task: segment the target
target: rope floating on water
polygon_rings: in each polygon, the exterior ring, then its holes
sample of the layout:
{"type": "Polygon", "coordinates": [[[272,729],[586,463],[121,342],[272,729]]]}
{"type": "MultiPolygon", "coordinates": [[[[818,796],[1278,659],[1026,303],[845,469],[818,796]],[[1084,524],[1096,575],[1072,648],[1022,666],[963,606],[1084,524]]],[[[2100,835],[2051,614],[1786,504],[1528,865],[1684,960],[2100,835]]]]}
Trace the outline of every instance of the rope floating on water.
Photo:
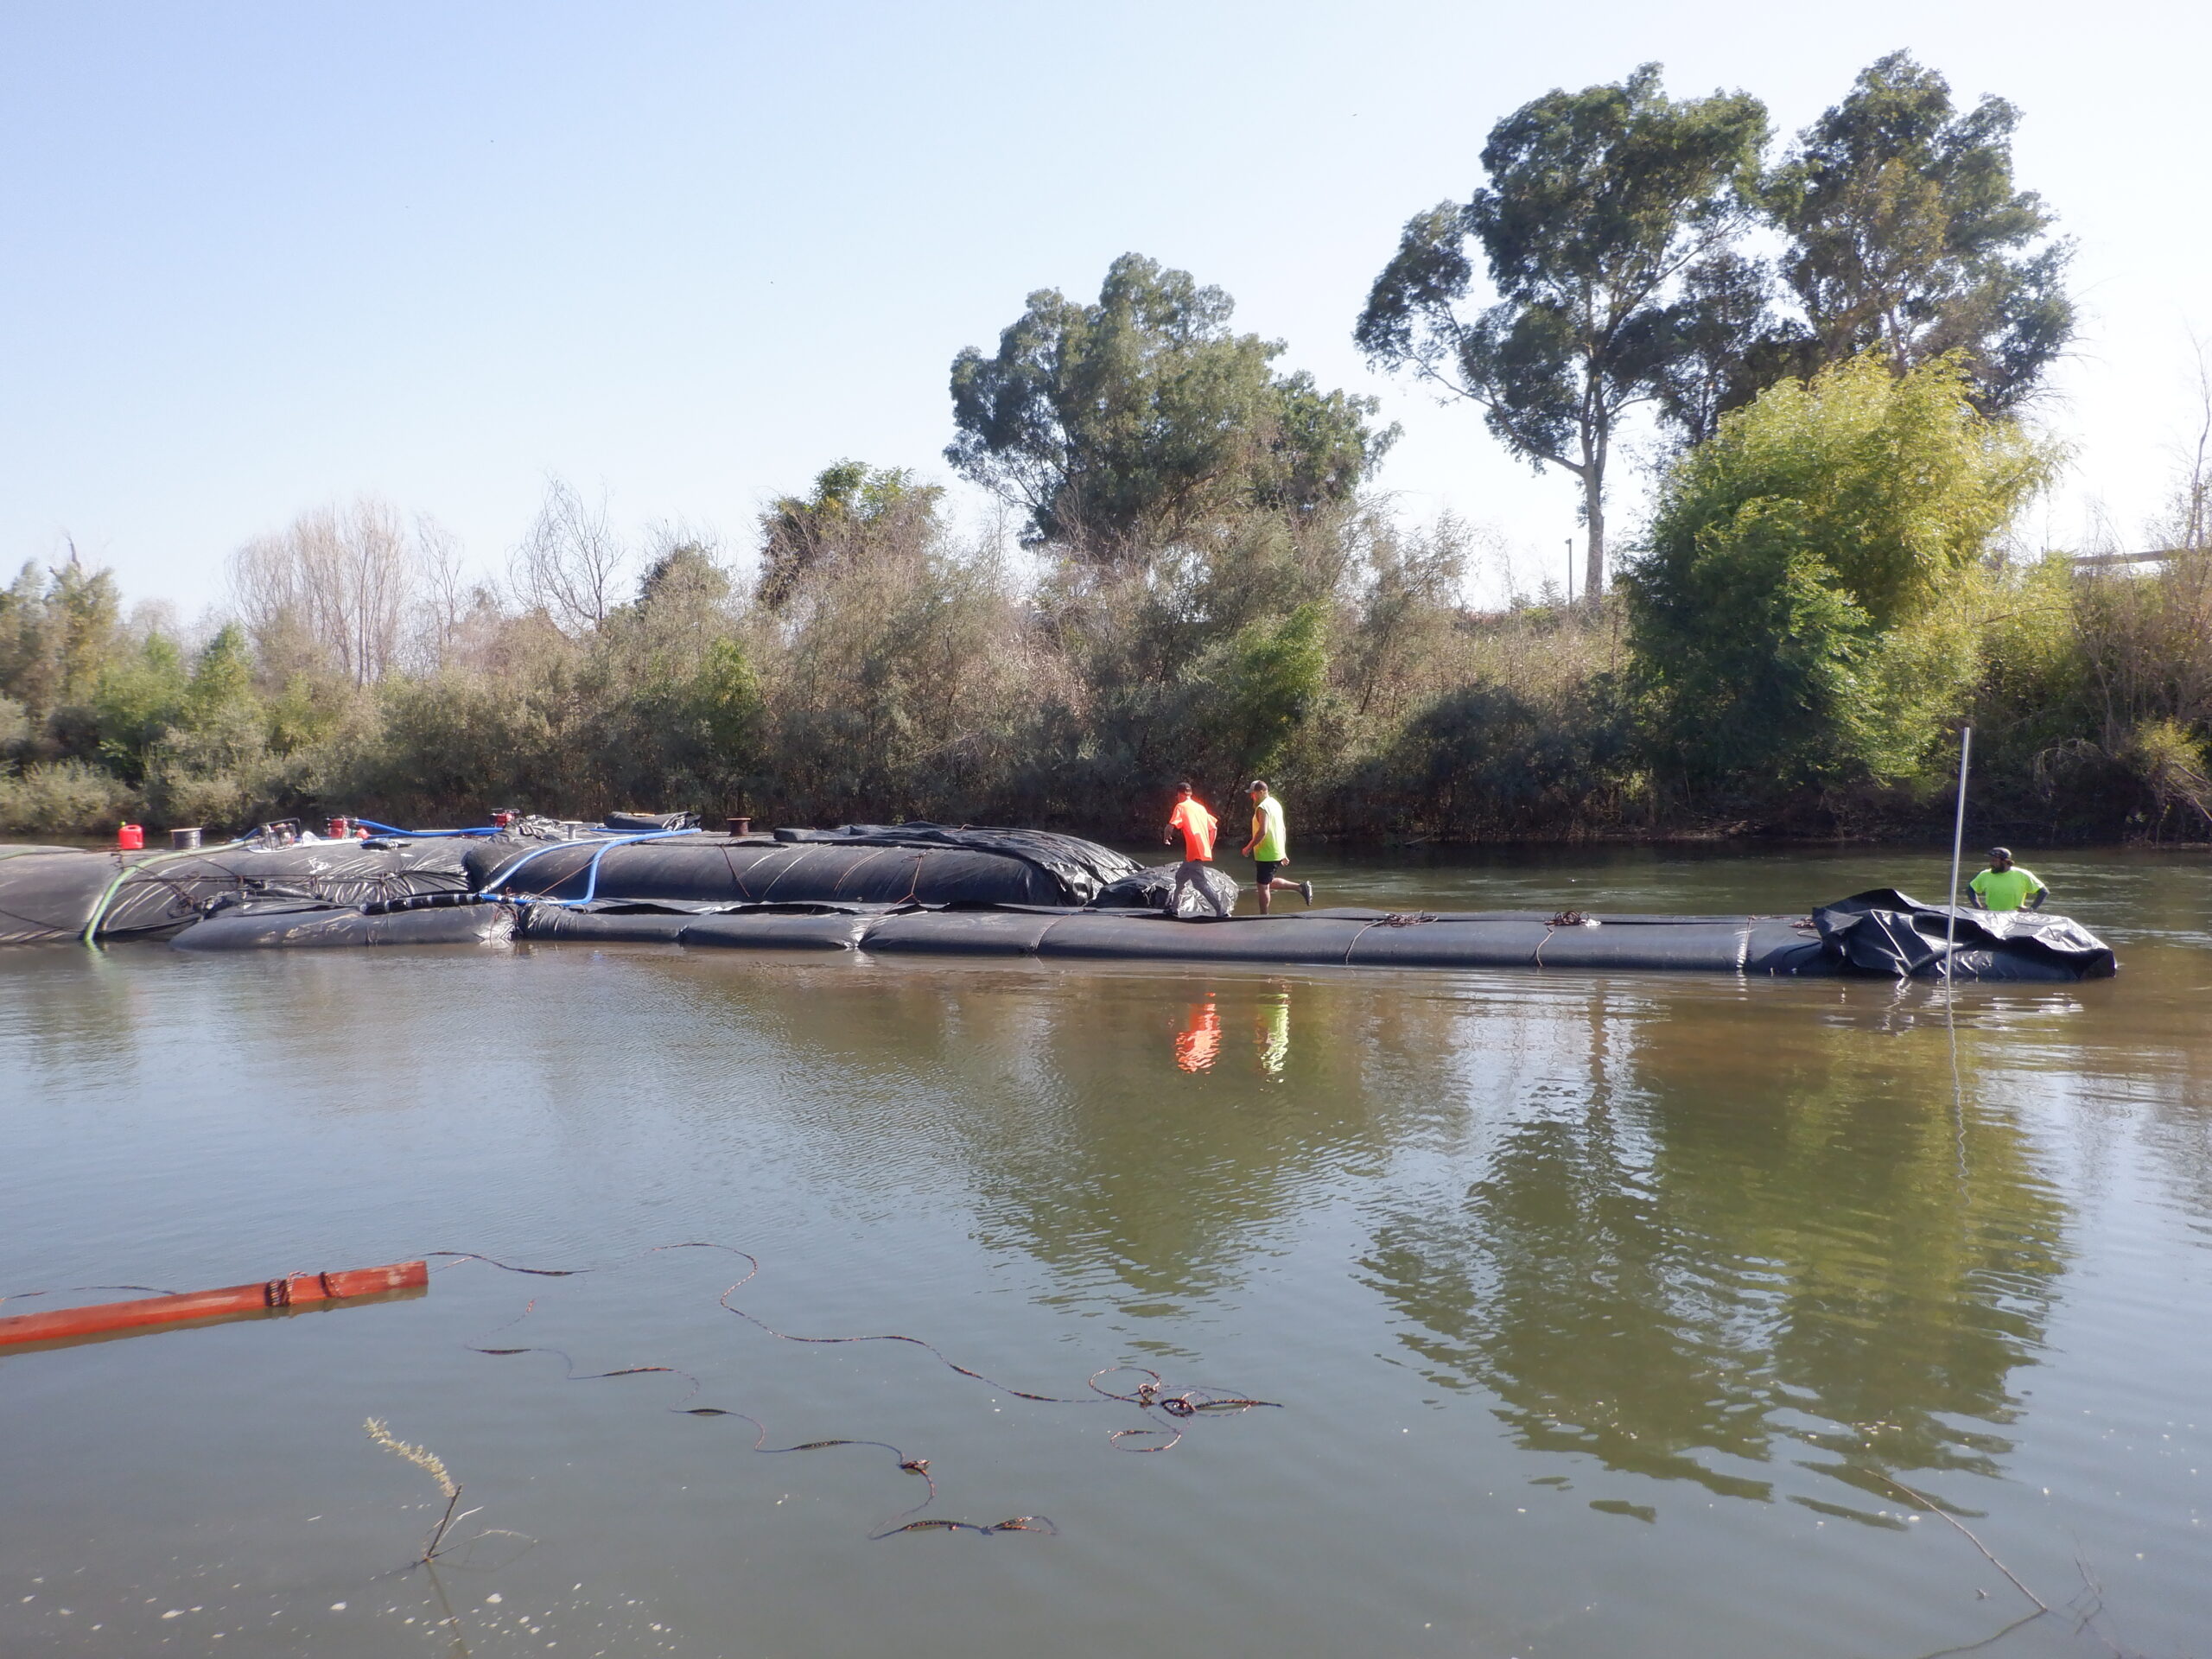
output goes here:
{"type": "MultiPolygon", "coordinates": [[[[556,1269],[509,1263],[476,1252],[434,1251],[427,1256],[450,1267],[477,1261],[502,1271],[551,1278],[578,1276],[667,1251],[703,1249],[737,1256],[748,1263],[748,1272],[718,1297],[718,1305],[777,1340],[815,1345],[891,1342],[923,1349],[956,1373],[1023,1401],[1062,1405],[1125,1404],[1168,1419],[1165,1427],[1127,1427],[1109,1431],[1108,1442],[1118,1451],[1145,1453],[1169,1451],[1180,1443],[1189,1422],[1203,1415],[1238,1414],[1256,1408],[1281,1408],[1281,1403],[1203,1387],[1171,1389],[1159,1373],[1147,1367],[1118,1364],[1100,1369],[1086,1379],[1086,1395],[1060,1396],[1013,1387],[956,1361],[931,1341],[900,1332],[813,1336],[785,1332],[729,1300],[763,1270],[760,1260],[747,1251],[709,1242],[691,1241],[659,1246],[594,1267],[556,1269]],[[1125,1371],[1142,1378],[1133,1389],[1119,1392],[1103,1381],[1125,1371]]],[[[734,1417],[756,1427],[751,1451],[770,1456],[852,1446],[877,1448],[892,1453],[899,1471],[922,1478],[927,1490],[923,1502],[893,1516],[893,1524],[869,1535],[872,1541],[924,1531],[967,1531],[986,1535],[1006,1532],[1058,1533],[1047,1516],[1020,1516],[989,1524],[918,1516],[938,1497],[929,1459],[914,1457],[889,1442],[841,1437],[774,1448],[766,1445],[769,1429],[758,1417],[729,1408],[690,1405],[704,1386],[695,1374],[677,1367],[657,1364],[630,1365],[595,1373],[581,1372],[567,1351],[547,1346],[470,1346],[470,1351],[496,1357],[545,1352],[563,1360],[565,1381],[584,1382],[645,1375],[681,1376],[690,1386],[669,1412],[703,1418],[734,1417]]],[[[498,1329],[509,1329],[535,1312],[534,1298],[516,1319],[498,1329]]]]}

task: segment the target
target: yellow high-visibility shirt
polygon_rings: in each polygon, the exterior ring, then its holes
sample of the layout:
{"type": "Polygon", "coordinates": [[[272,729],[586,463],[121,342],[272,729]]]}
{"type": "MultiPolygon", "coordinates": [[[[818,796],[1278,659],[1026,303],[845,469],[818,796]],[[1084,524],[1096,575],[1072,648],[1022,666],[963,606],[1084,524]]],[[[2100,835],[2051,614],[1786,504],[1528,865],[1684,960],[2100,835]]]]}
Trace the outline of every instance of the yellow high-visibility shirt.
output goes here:
{"type": "Polygon", "coordinates": [[[1969,885],[1991,911],[2018,911],[2031,895],[2047,891],[2043,882],[2030,871],[2016,865],[2003,872],[1986,868],[1974,876],[1969,885]]]}
{"type": "Polygon", "coordinates": [[[1258,862],[1280,862],[1287,857],[1287,836],[1283,810],[1277,798],[1270,793],[1255,804],[1254,810],[1255,842],[1251,856],[1258,862]]]}

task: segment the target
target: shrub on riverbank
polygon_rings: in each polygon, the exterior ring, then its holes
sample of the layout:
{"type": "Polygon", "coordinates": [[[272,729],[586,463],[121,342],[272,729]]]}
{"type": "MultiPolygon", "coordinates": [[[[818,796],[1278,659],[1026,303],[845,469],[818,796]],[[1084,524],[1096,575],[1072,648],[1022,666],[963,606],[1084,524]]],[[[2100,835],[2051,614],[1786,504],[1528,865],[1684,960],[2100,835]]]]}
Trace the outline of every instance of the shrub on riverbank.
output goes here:
{"type": "Polygon", "coordinates": [[[1899,380],[1872,362],[1767,393],[1669,474],[1644,561],[1603,605],[1471,613],[1459,600],[1471,541],[1452,522],[1416,531],[1359,499],[1226,509],[1157,544],[1024,567],[994,543],[962,544],[941,522],[934,493],[850,464],[764,516],[766,586],[748,592],[706,537],[663,534],[633,586],[614,582],[606,529],[566,491],[548,504],[512,591],[457,589],[433,542],[397,547],[391,512],[320,513],[252,550],[250,616],[190,649],[167,627],[124,625],[111,579],[75,565],[23,575],[0,600],[0,828],[11,834],[99,834],[124,817],[232,830],[276,816],[346,810],[397,823],[479,822],[496,805],[560,813],[682,807],[786,823],[902,817],[1032,823],[1115,838],[1155,834],[1173,780],[1191,775],[1236,828],[1243,784],[1263,772],[1290,801],[1301,833],[1449,840],[1738,832],[1916,836],[1948,827],[1952,730],[1967,718],[1978,727],[1976,822],[2021,839],[2201,836],[2212,829],[2212,564],[2201,513],[2177,518],[2169,559],[2144,570],[2005,563],[1996,549],[2041,459],[2018,435],[1974,414],[1941,365],[1899,380]],[[373,591],[337,579],[385,560],[373,591]]]}

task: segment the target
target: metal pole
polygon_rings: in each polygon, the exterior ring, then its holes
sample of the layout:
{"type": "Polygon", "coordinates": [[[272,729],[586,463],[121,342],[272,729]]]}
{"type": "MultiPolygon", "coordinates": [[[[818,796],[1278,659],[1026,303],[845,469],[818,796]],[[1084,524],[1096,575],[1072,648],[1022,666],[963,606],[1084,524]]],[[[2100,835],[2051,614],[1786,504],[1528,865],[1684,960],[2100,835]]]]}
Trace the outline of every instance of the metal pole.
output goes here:
{"type": "Polygon", "coordinates": [[[1567,603],[1570,607],[1574,603],[1574,539],[1571,537],[1566,539],[1567,558],[1567,603]]]}
{"type": "Polygon", "coordinates": [[[1961,751],[1955,822],[1954,853],[1951,867],[1948,903],[1947,906],[1945,976],[1947,988],[1951,982],[1951,967],[1966,807],[1969,758],[1973,729],[1970,725],[1961,728],[1961,751]]]}

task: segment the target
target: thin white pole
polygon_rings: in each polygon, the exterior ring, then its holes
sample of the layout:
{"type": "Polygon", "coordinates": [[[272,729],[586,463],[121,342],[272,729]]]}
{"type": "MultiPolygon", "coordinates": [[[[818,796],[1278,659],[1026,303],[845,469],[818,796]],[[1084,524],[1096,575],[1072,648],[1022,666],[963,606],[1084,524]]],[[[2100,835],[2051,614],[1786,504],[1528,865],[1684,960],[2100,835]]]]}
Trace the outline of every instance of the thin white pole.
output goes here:
{"type": "Polygon", "coordinates": [[[1970,725],[1961,728],[1961,749],[1955,823],[1954,851],[1951,867],[1949,896],[1947,909],[1945,973],[1947,988],[1951,982],[1951,965],[1967,801],[1968,767],[1973,729],[1970,725]]]}

